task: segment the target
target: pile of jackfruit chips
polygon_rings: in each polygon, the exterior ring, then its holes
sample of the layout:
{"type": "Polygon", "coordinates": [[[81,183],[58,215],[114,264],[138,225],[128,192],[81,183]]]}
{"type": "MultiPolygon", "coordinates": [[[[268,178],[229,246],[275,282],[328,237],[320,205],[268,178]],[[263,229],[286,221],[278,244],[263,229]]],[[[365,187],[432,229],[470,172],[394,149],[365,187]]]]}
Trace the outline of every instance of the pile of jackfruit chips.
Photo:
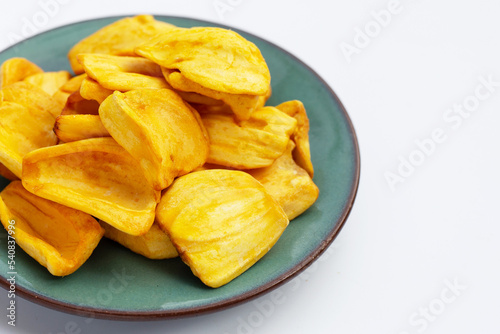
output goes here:
{"type": "Polygon", "coordinates": [[[150,259],[181,258],[205,285],[216,288],[224,285],[245,271],[266,254],[280,237],[290,221],[308,209],[318,198],[318,189],[312,180],[313,174],[308,137],[309,123],[303,104],[298,100],[284,102],[277,106],[264,106],[271,93],[269,69],[257,46],[231,30],[207,27],[181,28],[159,21],[147,14],[118,20],[80,41],[69,52],[68,57],[75,76],[66,71],[46,72],[25,58],[12,58],[1,64],[0,101],[0,174],[12,181],[0,194],[0,213],[2,223],[23,250],[56,276],[70,275],[84,263],[104,236],[150,259]]]}

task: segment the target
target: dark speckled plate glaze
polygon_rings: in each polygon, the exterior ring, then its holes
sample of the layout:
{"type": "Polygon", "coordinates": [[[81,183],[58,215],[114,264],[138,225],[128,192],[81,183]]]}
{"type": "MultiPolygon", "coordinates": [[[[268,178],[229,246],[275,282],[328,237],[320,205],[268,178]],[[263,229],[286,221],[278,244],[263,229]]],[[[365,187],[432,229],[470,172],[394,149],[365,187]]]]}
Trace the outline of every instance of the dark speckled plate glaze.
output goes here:
{"type": "MultiPolygon", "coordinates": [[[[67,277],[61,278],[51,276],[47,270],[17,247],[16,254],[16,281],[18,294],[37,303],[59,310],[75,314],[100,318],[138,320],[170,318],[192,315],[219,310],[251,299],[274,289],[302,271],[320,256],[336,237],[346,220],[354,202],[359,180],[360,160],[356,136],[348,114],[335,94],[315,72],[295,57],[277,46],[250,34],[234,29],[259,47],[267,62],[271,72],[273,94],[267,105],[276,105],[288,100],[299,99],[305,104],[311,122],[310,141],[315,174],[314,180],[320,189],[319,199],[306,213],[292,221],[276,245],[257,263],[243,274],[225,286],[215,289],[204,286],[179,259],[161,260],[149,260],[130,251],[113,242],[103,239],[88,261],[76,272],[67,277]]],[[[111,17],[72,24],[40,34],[9,48],[0,54],[0,63],[11,57],[24,57],[34,62],[47,71],[70,70],[66,55],[71,46],[86,36],[122,17],[111,17]]],[[[7,289],[7,234],[3,229],[0,233],[0,284],[7,289]]],[[[182,27],[203,26],[220,26],[213,23],[186,18],[157,16],[156,18],[182,27]]],[[[9,182],[4,179],[0,179],[0,190],[9,182]]]]}

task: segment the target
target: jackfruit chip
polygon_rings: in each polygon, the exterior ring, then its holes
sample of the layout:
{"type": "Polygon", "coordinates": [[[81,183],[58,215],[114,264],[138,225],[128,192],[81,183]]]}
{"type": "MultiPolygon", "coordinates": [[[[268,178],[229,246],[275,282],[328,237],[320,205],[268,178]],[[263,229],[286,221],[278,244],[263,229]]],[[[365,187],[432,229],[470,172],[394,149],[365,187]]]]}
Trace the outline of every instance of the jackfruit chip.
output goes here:
{"type": "Polygon", "coordinates": [[[312,179],[314,175],[314,169],[311,160],[309,137],[309,127],[310,129],[309,120],[305,108],[302,102],[297,100],[292,100],[281,104],[275,107],[290,116],[294,117],[297,121],[297,128],[291,138],[295,142],[296,146],[293,152],[293,157],[297,164],[308,172],[312,179]]]}
{"type": "Polygon", "coordinates": [[[84,99],[89,100],[96,100],[99,104],[103,102],[107,97],[113,93],[113,90],[110,90],[103,87],[96,81],[90,78],[87,78],[82,82],[80,90],[80,94],[84,99]]]}
{"type": "Polygon", "coordinates": [[[245,120],[249,118],[253,111],[255,111],[262,103],[261,97],[257,95],[239,94],[232,94],[216,91],[202,86],[188,79],[179,72],[166,69],[167,70],[163,70],[164,75],[168,83],[177,90],[188,92],[194,92],[216,100],[220,100],[229,106],[238,119],[245,120]]]}
{"type": "MultiPolygon", "coordinates": [[[[52,130],[55,120],[53,116],[48,111],[32,108],[11,102],[5,101],[0,103],[0,162],[15,175],[19,178],[21,177],[22,163],[23,157],[28,153],[38,148],[57,144],[57,138],[52,130]]],[[[11,175],[2,173],[1,174],[11,179],[11,175]]]]}
{"type": "Polygon", "coordinates": [[[249,120],[238,122],[235,121],[232,115],[222,114],[201,114],[204,125],[209,135],[210,141],[210,149],[207,162],[240,169],[250,169],[264,167],[271,165],[277,158],[283,154],[285,150],[291,135],[295,130],[297,121],[293,118],[273,107],[265,107],[255,111],[251,116],[249,120]]]}
{"type": "Polygon", "coordinates": [[[292,157],[292,151],[295,146],[292,141],[290,141],[284,154],[275,161],[271,166],[247,171],[248,173],[258,180],[268,192],[282,207],[290,220],[294,219],[308,209],[317,199],[319,194],[319,190],[307,172],[296,164],[292,157]]]}
{"type": "Polygon", "coordinates": [[[175,177],[185,174],[204,164],[208,153],[208,137],[196,111],[188,106],[176,93],[169,89],[155,90],[143,89],[121,93],[116,91],[101,104],[99,111],[102,122],[113,138],[133,156],[139,163],[147,178],[157,191],[168,187],[175,177]]]}
{"type": "Polygon", "coordinates": [[[26,155],[23,160],[22,177],[23,186],[29,191],[39,196],[90,214],[111,224],[116,228],[129,234],[138,235],[146,233],[153,223],[156,205],[160,198],[160,192],[154,190],[144,176],[140,167],[133,157],[128,154],[116,141],[109,138],[96,138],[66,143],[33,151],[26,155]]]}
{"type": "Polygon", "coordinates": [[[54,132],[61,142],[70,142],[93,138],[106,137],[110,137],[109,133],[103,125],[99,116],[100,115],[94,115],[81,114],[77,115],[62,115],[57,118],[54,127],[54,132]]]}
{"type": "Polygon", "coordinates": [[[44,199],[32,194],[23,188],[21,181],[13,181],[0,194],[0,215],[3,226],[9,231],[9,226],[14,226],[10,230],[17,244],[33,258],[46,268],[54,276],[66,276],[77,270],[89,257],[98,244],[104,233],[98,222],[90,215],[74,209],[69,208],[51,201],[44,199]]]}
{"type": "Polygon", "coordinates": [[[109,90],[115,90],[124,92],[136,89],[156,89],[169,88],[162,74],[160,66],[147,59],[139,57],[130,57],[95,54],[80,54],[78,58],[85,70],[88,76],[99,83],[103,87],[109,90]]]}
{"type": "Polygon", "coordinates": [[[65,84],[69,80],[71,76],[69,72],[65,71],[60,71],[56,72],[47,72],[34,74],[24,79],[23,81],[28,83],[41,89],[48,94],[52,96],[58,91],[61,86],[65,84]]]}
{"type": "Polygon", "coordinates": [[[68,97],[73,93],[79,90],[82,82],[87,76],[85,73],[81,75],[77,76],[70,79],[59,88],[52,96],[53,100],[58,104],[60,109],[62,110],[66,104],[68,97]]]}
{"type": "Polygon", "coordinates": [[[210,27],[197,27],[195,28],[175,28],[157,36],[137,48],[136,53],[155,62],[160,65],[169,69],[177,69],[188,79],[204,87],[217,91],[233,94],[265,95],[270,85],[270,73],[266,63],[260,51],[255,44],[247,40],[237,33],[226,29],[210,27]]]}
{"type": "MultiPolygon", "coordinates": [[[[213,104],[211,105],[202,101],[193,101],[191,104],[193,108],[194,108],[201,114],[209,114],[207,113],[216,114],[234,114],[233,111],[229,105],[225,103],[217,104],[213,104]]],[[[268,99],[271,97],[272,90],[270,86],[268,92],[264,95],[260,95],[255,109],[259,109],[264,107],[268,99]]],[[[186,101],[191,102],[190,100],[185,99],[186,101]]],[[[223,101],[213,100],[219,102],[223,101]]]]}
{"type": "Polygon", "coordinates": [[[78,63],[77,58],[78,54],[85,53],[91,53],[106,54],[124,56],[135,56],[134,48],[160,33],[164,33],[174,27],[173,25],[163,22],[155,20],[153,16],[149,15],[139,15],[134,17],[129,17],[118,20],[109,25],[102,28],[93,34],[82,40],[72,47],[68,54],[68,58],[75,74],[79,74],[84,72],[83,67],[78,63]]]}
{"type": "Polygon", "coordinates": [[[168,236],[168,234],[161,230],[157,223],[153,223],[153,224],[148,232],[139,236],[132,236],[117,229],[101,220],[100,223],[105,231],[105,237],[110,239],[118,243],[136,253],[144,256],[150,259],[165,259],[177,257],[178,253],[168,236]]]}
{"type": "Polygon", "coordinates": [[[71,78],[58,89],[64,92],[71,93],[75,92],[79,90],[83,81],[88,77],[85,73],[77,76],[75,76],[71,78]]]}
{"type": "Polygon", "coordinates": [[[43,73],[43,70],[35,64],[31,62],[24,58],[19,58],[11,58],[2,63],[0,70],[0,89],[17,82],[22,81],[26,78],[32,75],[39,73],[43,73]]]}
{"type": "Polygon", "coordinates": [[[53,116],[54,120],[61,112],[60,105],[48,94],[41,89],[26,82],[17,82],[7,86],[2,89],[0,95],[0,101],[13,102],[24,106],[35,112],[36,111],[42,114],[48,112],[53,116]]]}
{"type": "Polygon", "coordinates": [[[271,195],[269,195],[261,184],[249,175],[240,171],[218,170],[206,170],[191,173],[176,179],[172,185],[165,191],[157,208],[156,222],[168,233],[181,258],[191,269],[194,274],[206,285],[215,288],[224,285],[244,272],[266,254],[277,241],[287,226],[289,221],[283,210],[271,195]]]}

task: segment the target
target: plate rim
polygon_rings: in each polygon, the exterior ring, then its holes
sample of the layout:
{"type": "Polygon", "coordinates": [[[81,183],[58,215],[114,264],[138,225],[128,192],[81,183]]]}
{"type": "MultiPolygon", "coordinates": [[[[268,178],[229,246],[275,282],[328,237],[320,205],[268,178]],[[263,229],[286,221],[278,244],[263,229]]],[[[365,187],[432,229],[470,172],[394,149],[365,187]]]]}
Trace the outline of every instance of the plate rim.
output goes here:
{"type": "MultiPolygon", "coordinates": [[[[261,286],[225,300],[216,302],[203,306],[188,307],[176,310],[156,311],[129,311],[83,306],[61,301],[38,293],[16,285],[16,294],[27,300],[51,309],[83,317],[89,317],[98,319],[126,321],[161,320],[190,317],[221,311],[252,300],[270,292],[286,283],[301,273],[320,257],[333,242],[344,226],[350,214],[355,202],[360,180],[361,165],[359,144],[353,123],[343,104],[337,95],[327,82],[313,69],[295,55],[274,43],[257,35],[238,28],[215,22],[197,18],[184,16],[153,14],[148,14],[156,18],[169,19],[184,19],[191,20],[241,32],[257,39],[273,47],[286,54],[312,73],[325,88],[337,103],[350,133],[354,151],[354,176],[349,195],[335,226],[321,243],[305,258],[291,269],[269,282],[261,286]]],[[[39,36],[63,28],[89,22],[110,19],[119,19],[140,14],[107,16],[83,20],[61,25],[45,31],[35,34],[0,51],[2,53],[39,36]]],[[[5,279],[0,276],[0,286],[8,291],[11,284],[5,279]]]]}

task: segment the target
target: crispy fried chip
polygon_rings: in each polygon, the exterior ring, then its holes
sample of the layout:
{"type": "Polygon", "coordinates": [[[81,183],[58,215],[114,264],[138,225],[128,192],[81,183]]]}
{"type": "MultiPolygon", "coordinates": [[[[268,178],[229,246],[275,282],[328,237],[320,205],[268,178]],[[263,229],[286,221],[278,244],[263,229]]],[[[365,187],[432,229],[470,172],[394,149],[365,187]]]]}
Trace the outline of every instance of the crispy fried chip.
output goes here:
{"type": "Polygon", "coordinates": [[[174,27],[173,25],[163,22],[155,20],[152,15],[140,15],[133,17],[125,18],[117,21],[103,28],[82,40],[73,47],[68,54],[68,58],[75,74],[79,74],[84,72],[83,67],[77,62],[77,56],[82,53],[94,53],[115,55],[128,56],[135,56],[134,51],[135,47],[147,41],[159,33],[163,33],[174,27]]]}
{"type": "Polygon", "coordinates": [[[213,90],[233,94],[265,95],[270,85],[270,73],[266,63],[258,48],[252,43],[233,31],[220,28],[199,28],[177,28],[169,30],[168,33],[159,35],[136,49],[136,53],[151,60],[160,65],[169,69],[177,69],[188,79],[200,85],[213,90]]]}
{"type": "Polygon", "coordinates": [[[87,76],[85,73],[81,75],[77,76],[70,79],[59,88],[52,96],[53,100],[60,106],[58,107],[62,110],[66,104],[68,97],[73,93],[79,90],[82,82],[87,76]]]}
{"type": "Polygon", "coordinates": [[[72,93],[79,90],[82,83],[87,77],[87,75],[85,74],[80,74],[80,75],[73,77],[61,86],[59,90],[64,92],[71,93],[72,93]]]}
{"type": "Polygon", "coordinates": [[[183,260],[203,283],[214,288],[224,285],[245,271],[266,254],[277,241],[287,226],[289,221],[279,204],[267,193],[262,185],[249,175],[240,171],[216,170],[206,170],[188,174],[179,178],[165,191],[158,206],[156,220],[160,227],[168,233],[183,260]]]}
{"type": "Polygon", "coordinates": [[[292,151],[295,146],[292,141],[290,141],[284,154],[275,161],[272,165],[268,167],[251,170],[247,171],[260,182],[268,192],[271,195],[275,198],[282,207],[290,220],[294,219],[308,209],[316,200],[319,194],[319,190],[307,172],[296,164],[292,157],[292,151]]]}
{"type": "Polygon", "coordinates": [[[69,208],[51,201],[44,199],[32,194],[23,188],[20,181],[13,181],[0,194],[0,214],[2,223],[8,231],[11,222],[15,228],[13,231],[17,245],[47,269],[52,275],[59,276],[69,275],[79,268],[89,257],[98,244],[104,233],[98,222],[90,215],[74,209],[69,208]]]}
{"type": "MultiPolygon", "coordinates": [[[[5,92],[12,89],[4,89],[0,91],[0,162],[17,177],[21,178],[22,160],[25,155],[33,150],[42,147],[54,145],[57,143],[57,138],[52,130],[54,125],[55,119],[49,111],[45,109],[40,109],[33,98],[33,105],[29,105],[29,98],[17,99],[26,105],[22,105],[8,100],[18,100],[11,97],[18,97],[11,95],[15,92],[5,92]],[[4,98],[3,102],[1,99],[2,95],[4,98]]],[[[11,88],[17,84],[7,86],[11,88]]],[[[1,175],[12,176],[7,173],[1,175]]]]}
{"type": "MultiPolygon", "coordinates": [[[[178,71],[175,71],[166,69],[162,71],[168,83],[177,90],[185,92],[192,92],[200,94],[216,100],[220,100],[229,106],[239,120],[245,120],[249,118],[253,111],[260,107],[262,103],[261,96],[244,94],[232,94],[216,91],[202,86],[188,79],[178,71]]],[[[203,104],[214,105],[214,103],[208,104],[207,102],[203,104]]]]}
{"type": "Polygon", "coordinates": [[[11,84],[21,81],[30,76],[39,73],[43,73],[43,70],[35,64],[31,62],[24,58],[11,58],[2,63],[0,69],[0,89],[5,87],[11,84]]]}
{"type": "Polygon", "coordinates": [[[161,89],[170,87],[166,82],[162,74],[160,66],[147,59],[139,57],[130,57],[94,54],[80,54],[78,58],[85,70],[88,76],[99,83],[103,87],[109,90],[116,90],[124,92],[136,89],[161,89]]]}
{"type": "Polygon", "coordinates": [[[146,233],[150,228],[154,220],[155,208],[161,194],[154,190],[144,176],[138,163],[120,146],[111,138],[96,138],[62,144],[33,151],[23,158],[22,178],[23,186],[29,191],[39,196],[90,214],[111,224],[117,229],[133,235],[140,235],[146,233]]]}
{"type": "Polygon", "coordinates": [[[296,130],[292,136],[292,140],[295,142],[296,146],[293,152],[293,157],[297,164],[308,172],[312,179],[314,175],[314,171],[311,157],[309,139],[309,120],[304,106],[302,102],[297,100],[293,100],[291,101],[285,102],[277,106],[276,108],[293,117],[297,120],[297,126],[296,130]]]}
{"type": "Polygon", "coordinates": [[[125,233],[117,229],[101,220],[100,223],[105,230],[105,237],[115,241],[134,252],[144,256],[150,259],[165,259],[177,257],[178,253],[176,249],[168,236],[169,235],[160,229],[157,223],[153,223],[153,224],[148,232],[139,236],[133,236],[125,233]]]}
{"type": "Polygon", "coordinates": [[[80,94],[84,99],[89,100],[96,100],[99,104],[103,102],[107,97],[113,93],[113,90],[110,90],[103,87],[96,81],[90,78],[85,78],[82,82],[80,89],[80,94]]]}
{"type": "Polygon", "coordinates": [[[18,82],[2,88],[0,95],[0,100],[6,102],[13,102],[24,106],[39,113],[43,113],[48,112],[52,115],[54,119],[61,113],[60,105],[48,94],[41,89],[25,82],[18,82]]]}
{"type": "Polygon", "coordinates": [[[70,142],[93,138],[106,137],[110,137],[109,133],[103,125],[99,116],[100,115],[93,115],[82,114],[78,115],[62,115],[57,118],[55,123],[54,132],[61,142],[70,142]]]}
{"type": "Polygon", "coordinates": [[[208,153],[208,139],[202,124],[196,111],[189,108],[177,94],[169,89],[155,90],[142,89],[130,91],[126,93],[115,92],[101,104],[99,111],[103,124],[109,132],[140,164],[147,178],[156,190],[164,189],[173,181],[174,177],[185,174],[204,164],[208,153]]]}
{"type": "Polygon", "coordinates": [[[59,89],[63,85],[70,80],[70,73],[66,71],[60,71],[56,72],[47,72],[34,74],[24,79],[23,81],[28,83],[41,89],[51,96],[55,94],[59,89]]]}
{"type": "Polygon", "coordinates": [[[291,135],[294,131],[297,123],[295,119],[273,107],[266,107],[256,110],[247,121],[236,122],[232,115],[222,114],[202,114],[201,116],[210,138],[210,152],[206,162],[241,169],[250,169],[264,167],[271,165],[285,150],[291,135]]]}

